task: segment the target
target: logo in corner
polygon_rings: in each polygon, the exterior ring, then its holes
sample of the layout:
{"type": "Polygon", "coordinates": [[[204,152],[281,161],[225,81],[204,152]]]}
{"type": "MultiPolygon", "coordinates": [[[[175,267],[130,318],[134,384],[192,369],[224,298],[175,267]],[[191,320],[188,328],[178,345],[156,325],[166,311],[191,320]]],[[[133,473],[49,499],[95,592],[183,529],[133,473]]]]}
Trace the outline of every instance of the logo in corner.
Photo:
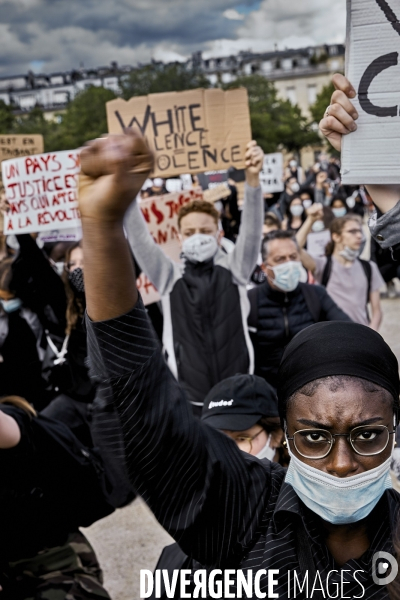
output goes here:
{"type": "Polygon", "coordinates": [[[394,556],[386,552],[381,551],[374,554],[372,564],[372,577],[375,584],[383,586],[392,583],[396,578],[398,574],[398,563],[394,556]]]}

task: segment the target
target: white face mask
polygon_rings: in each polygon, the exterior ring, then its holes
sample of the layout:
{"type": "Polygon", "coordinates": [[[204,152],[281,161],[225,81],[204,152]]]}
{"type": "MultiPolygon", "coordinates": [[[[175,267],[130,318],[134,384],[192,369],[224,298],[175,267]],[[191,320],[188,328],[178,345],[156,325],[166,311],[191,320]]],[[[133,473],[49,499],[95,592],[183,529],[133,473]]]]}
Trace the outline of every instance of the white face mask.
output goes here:
{"type": "Polygon", "coordinates": [[[296,183],[291,184],[290,188],[293,193],[295,193],[299,192],[300,188],[300,187],[299,183],[295,182],[296,183]]]}
{"type": "Polygon", "coordinates": [[[182,245],[182,253],[186,259],[192,262],[197,262],[201,263],[210,260],[216,253],[218,249],[218,243],[216,238],[212,235],[200,234],[194,234],[185,240],[182,245]]]}
{"type": "Polygon", "coordinates": [[[312,226],[312,231],[316,233],[319,232],[323,231],[325,228],[324,222],[322,220],[318,220],[314,222],[312,226]]]}
{"type": "Polygon", "coordinates": [[[325,520],[333,524],[345,524],[357,522],[367,517],[374,508],[386,490],[392,487],[389,469],[391,461],[390,457],[383,463],[377,467],[354,476],[339,478],[305,464],[292,454],[288,443],[288,449],[291,459],[285,481],[293,487],[296,493],[308,508],[325,520]]]}
{"type": "Polygon", "coordinates": [[[345,216],[347,213],[347,209],[344,207],[340,208],[332,208],[332,211],[335,217],[338,218],[345,216]]]}
{"type": "Polygon", "coordinates": [[[270,447],[271,436],[268,436],[268,439],[266,444],[262,449],[256,456],[257,458],[262,459],[266,458],[267,459],[271,461],[273,461],[276,452],[275,448],[270,447]]]}
{"type": "Polygon", "coordinates": [[[289,165],[292,169],[297,168],[297,162],[295,160],[291,160],[293,161],[290,161],[289,165]]]}
{"type": "Polygon", "coordinates": [[[293,217],[298,217],[302,215],[304,211],[304,207],[301,205],[295,205],[290,207],[290,211],[293,217]]]}
{"type": "Polygon", "coordinates": [[[300,261],[289,261],[274,267],[270,266],[274,273],[275,277],[274,279],[270,279],[273,284],[283,292],[290,292],[295,290],[299,284],[302,273],[302,265],[300,261]]]}
{"type": "Polygon", "coordinates": [[[306,211],[312,204],[312,200],[310,199],[307,199],[303,200],[303,206],[306,211]]]}
{"type": "Polygon", "coordinates": [[[347,246],[345,246],[343,250],[339,252],[339,255],[346,260],[350,262],[353,262],[360,256],[361,252],[361,247],[357,250],[352,249],[347,246]]]}

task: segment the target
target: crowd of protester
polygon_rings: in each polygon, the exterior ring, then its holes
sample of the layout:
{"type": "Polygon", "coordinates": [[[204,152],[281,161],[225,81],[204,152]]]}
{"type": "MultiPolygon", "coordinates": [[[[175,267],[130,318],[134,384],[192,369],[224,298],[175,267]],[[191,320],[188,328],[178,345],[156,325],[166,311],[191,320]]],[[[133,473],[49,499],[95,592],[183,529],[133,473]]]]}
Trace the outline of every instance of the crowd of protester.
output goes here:
{"type": "MultiPolygon", "coordinates": [[[[400,237],[396,205],[384,210],[385,190],[341,184],[339,159],[321,153],[307,170],[292,156],[282,174],[283,192],[271,195],[262,193],[259,176],[264,154],[254,141],[247,144],[244,199],[241,207],[236,183],[229,178],[230,196],[217,204],[197,199],[181,207],[177,217],[182,261],[173,262],[153,240],[140,209],[140,200],[167,193],[166,181],[149,178],[153,159],[143,139],[128,133],[119,146],[142,166],[127,184],[119,168],[110,187],[102,184],[102,173],[112,176],[114,167],[103,165],[107,140],[100,140],[82,152],[82,178],[87,180],[80,199],[84,237],[83,241],[43,243],[35,233],[3,237],[0,266],[0,432],[2,532],[0,574],[0,600],[56,600],[109,598],[94,550],[79,529],[107,515],[141,495],[178,544],[163,550],[159,568],[200,568],[283,569],[325,573],[336,567],[359,569],[367,597],[386,598],[388,591],[374,584],[370,567],[372,551],[391,551],[400,497],[388,481],[399,408],[398,360],[377,332],[382,321],[381,294],[395,298],[400,237]],[[161,302],[144,308],[134,282],[142,271],[160,293],[161,302]],[[98,168],[93,176],[90,155],[96,145],[98,168]],[[347,480],[355,485],[337,489],[336,480],[347,480]],[[102,219],[107,205],[114,219],[102,219]],[[372,241],[366,223],[372,216],[372,241]],[[89,191],[96,178],[96,192],[89,191]]],[[[332,109],[320,126],[339,151],[341,113],[332,109]]],[[[332,106],[340,105],[350,119],[351,85],[340,77],[332,106]]],[[[394,487],[399,486],[400,461],[392,463],[394,487]]],[[[357,592],[356,582],[348,580],[347,593],[357,592]]],[[[389,592],[400,599],[394,586],[389,592]]]]}

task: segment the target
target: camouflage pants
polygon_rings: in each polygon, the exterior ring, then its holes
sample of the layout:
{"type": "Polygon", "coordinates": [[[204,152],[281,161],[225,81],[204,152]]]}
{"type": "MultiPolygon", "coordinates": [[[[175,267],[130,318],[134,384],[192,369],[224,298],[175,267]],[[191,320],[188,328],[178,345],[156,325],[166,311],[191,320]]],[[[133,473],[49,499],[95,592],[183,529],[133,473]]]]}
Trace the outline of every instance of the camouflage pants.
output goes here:
{"type": "Polygon", "coordinates": [[[0,578],[4,589],[0,596],[1,600],[110,600],[110,597],[102,585],[103,580],[101,570],[94,551],[90,544],[81,532],[77,531],[69,536],[67,543],[62,546],[43,551],[33,558],[9,564],[5,579],[0,578]]]}

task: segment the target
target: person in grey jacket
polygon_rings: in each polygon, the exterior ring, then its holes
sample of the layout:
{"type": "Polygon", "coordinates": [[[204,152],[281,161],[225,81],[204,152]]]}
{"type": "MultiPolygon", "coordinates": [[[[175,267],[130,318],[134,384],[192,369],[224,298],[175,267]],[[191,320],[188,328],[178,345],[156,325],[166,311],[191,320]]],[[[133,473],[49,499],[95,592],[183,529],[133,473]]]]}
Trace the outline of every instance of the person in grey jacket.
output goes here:
{"type": "Polygon", "coordinates": [[[257,263],[263,220],[263,198],[258,176],[263,164],[263,151],[253,142],[249,142],[246,155],[246,178],[245,199],[240,229],[236,244],[231,252],[225,252],[221,244],[223,234],[218,228],[219,214],[212,205],[203,201],[194,201],[182,207],[178,214],[178,223],[184,261],[179,264],[171,260],[154,241],[148,230],[137,202],[133,203],[125,221],[125,227],[133,255],[145,274],[160,293],[164,318],[163,339],[164,354],[171,371],[183,387],[196,415],[200,416],[205,396],[216,383],[238,373],[252,373],[254,369],[253,350],[247,328],[247,319],[249,307],[246,290],[246,285],[257,263]]]}

